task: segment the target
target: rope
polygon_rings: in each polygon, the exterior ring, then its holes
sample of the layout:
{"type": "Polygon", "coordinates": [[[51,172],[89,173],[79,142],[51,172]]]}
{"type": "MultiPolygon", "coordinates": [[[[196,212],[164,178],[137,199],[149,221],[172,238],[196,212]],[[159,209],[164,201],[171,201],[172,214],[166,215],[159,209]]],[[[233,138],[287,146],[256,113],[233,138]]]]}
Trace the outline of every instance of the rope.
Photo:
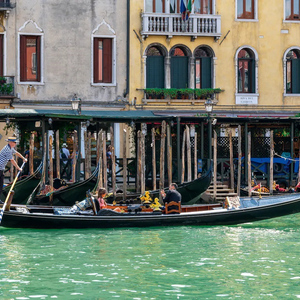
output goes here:
{"type": "Polygon", "coordinates": [[[295,162],[298,162],[300,160],[296,160],[291,158],[284,157],[278,154],[274,151],[273,150],[273,154],[277,156],[278,157],[283,158],[283,159],[295,162]]]}

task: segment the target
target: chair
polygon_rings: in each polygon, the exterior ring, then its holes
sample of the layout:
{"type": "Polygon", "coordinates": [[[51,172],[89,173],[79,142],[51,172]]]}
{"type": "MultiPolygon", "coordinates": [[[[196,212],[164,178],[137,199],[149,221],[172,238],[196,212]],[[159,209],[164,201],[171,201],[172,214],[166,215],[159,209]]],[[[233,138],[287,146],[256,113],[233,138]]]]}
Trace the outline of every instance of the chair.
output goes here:
{"type": "Polygon", "coordinates": [[[165,203],[165,214],[180,214],[181,212],[181,202],[176,202],[172,201],[168,203],[165,203]]]}

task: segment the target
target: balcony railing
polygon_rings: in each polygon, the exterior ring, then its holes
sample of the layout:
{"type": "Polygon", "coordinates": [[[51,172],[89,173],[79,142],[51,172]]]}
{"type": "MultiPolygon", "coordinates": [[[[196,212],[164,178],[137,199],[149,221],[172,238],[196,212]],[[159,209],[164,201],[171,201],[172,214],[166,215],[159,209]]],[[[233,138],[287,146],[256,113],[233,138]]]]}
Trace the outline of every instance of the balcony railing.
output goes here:
{"type": "Polygon", "coordinates": [[[4,10],[8,8],[9,9],[13,8],[15,7],[15,3],[11,3],[11,1],[9,0],[0,0],[0,10],[4,10]]]}
{"type": "Polygon", "coordinates": [[[14,96],[14,76],[0,76],[0,95],[1,97],[10,96],[14,96]]]}
{"type": "Polygon", "coordinates": [[[205,15],[195,14],[191,15],[187,21],[182,20],[181,14],[151,13],[142,13],[142,30],[141,34],[145,37],[152,35],[167,35],[169,38],[175,35],[178,36],[190,36],[194,38],[201,36],[221,37],[221,16],[217,15],[205,15]]]}

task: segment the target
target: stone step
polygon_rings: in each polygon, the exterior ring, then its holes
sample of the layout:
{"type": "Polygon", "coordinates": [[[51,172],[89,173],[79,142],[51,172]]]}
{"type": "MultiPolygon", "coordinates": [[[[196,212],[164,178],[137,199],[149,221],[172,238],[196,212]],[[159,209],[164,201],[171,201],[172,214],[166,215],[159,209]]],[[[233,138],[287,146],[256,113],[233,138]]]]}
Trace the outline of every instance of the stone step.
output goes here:
{"type": "MultiPolygon", "coordinates": [[[[217,193],[222,192],[227,192],[231,193],[235,191],[232,189],[226,188],[222,188],[224,189],[216,189],[217,193]]],[[[211,187],[210,187],[206,190],[209,192],[213,192],[214,189],[211,187]]]]}

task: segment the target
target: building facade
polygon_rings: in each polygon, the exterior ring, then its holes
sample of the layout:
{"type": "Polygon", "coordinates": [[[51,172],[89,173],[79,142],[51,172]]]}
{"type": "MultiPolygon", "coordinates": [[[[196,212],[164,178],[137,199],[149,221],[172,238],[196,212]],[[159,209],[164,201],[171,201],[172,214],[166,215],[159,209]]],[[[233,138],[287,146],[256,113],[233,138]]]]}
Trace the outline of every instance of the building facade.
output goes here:
{"type": "Polygon", "coordinates": [[[0,65],[0,76],[11,77],[14,85],[14,95],[13,106],[17,107],[42,105],[46,108],[67,105],[73,97],[79,97],[82,101],[82,109],[99,109],[107,107],[113,108],[114,104],[123,103],[126,95],[126,24],[127,20],[126,11],[126,3],[113,1],[92,1],[84,0],[73,2],[68,2],[55,0],[49,1],[35,1],[28,0],[15,3],[11,1],[2,1],[1,7],[0,46],[2,54],[0,65]]]}
{"type": "MultiPolygon", "coordinates": [[[[155,107],[162,109],[176,108],[180,107],[189,110],[201,109],[203,101],[149,101],[142,90],[146,88],[172,88],[183,89],[220,88],[224,91],[219,96],[215,109],[233,111],[266,109],[279,111],[293,109],[299,105],[300,93],[300,70],[299,66],[300,58],[300,35],[299,0],[276,0],[276,9],[272,10],[266,1],[245,1],[241,0],[229,1],[207,0],[184,1],[170,0],[136,0],[131,2],[131,31],[130,100],[136,99],[136,103],[145,107],[155,107]]],[[[189,100],[197,100],[194,94],[189,100]]]]}

